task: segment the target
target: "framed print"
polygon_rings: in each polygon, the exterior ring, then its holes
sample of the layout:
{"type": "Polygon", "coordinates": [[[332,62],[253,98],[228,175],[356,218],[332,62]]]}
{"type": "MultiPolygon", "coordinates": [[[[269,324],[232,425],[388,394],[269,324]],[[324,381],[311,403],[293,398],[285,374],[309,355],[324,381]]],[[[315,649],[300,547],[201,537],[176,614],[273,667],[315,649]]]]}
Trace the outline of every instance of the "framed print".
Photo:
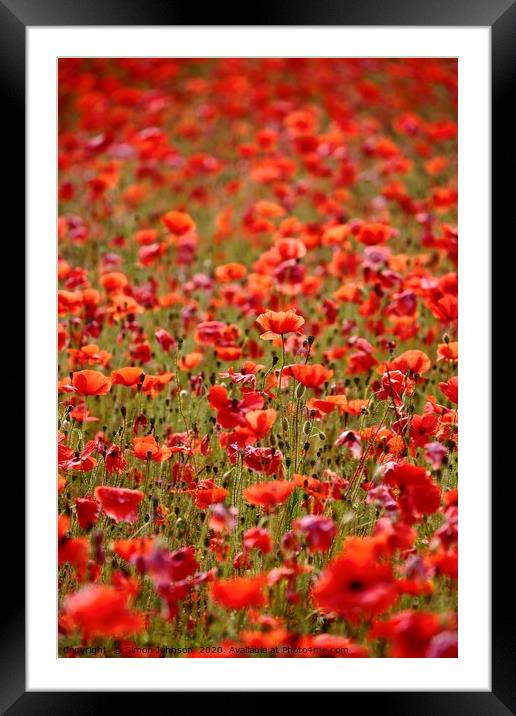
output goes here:
{"type": "Polygon", "coordinates": [[[345,691],[397,713],[512,713],[514,653],[507,600],[508,487],[491,480],[493,453],[491,441],[491,242],[511,204],[502,171],[514,142],[509,99],[516,11],[510,2],[470,7],[461,2],[407,8],[402,4],[298,8],[281,7],[225,25],[223,15],[198,26],[186,9],[151,3],[36,3],[1,0],[5,137],[12,138],[12,215],[26,216],[27,374],[26,484],[12,487],[13,522],[5,571],[14,607],[3,628],[3,713],[92,711],[118,695],[99,692],[194,691],[345,691]],[[26,564],[21,553],[20,505],[25,504],[26,564]]]}

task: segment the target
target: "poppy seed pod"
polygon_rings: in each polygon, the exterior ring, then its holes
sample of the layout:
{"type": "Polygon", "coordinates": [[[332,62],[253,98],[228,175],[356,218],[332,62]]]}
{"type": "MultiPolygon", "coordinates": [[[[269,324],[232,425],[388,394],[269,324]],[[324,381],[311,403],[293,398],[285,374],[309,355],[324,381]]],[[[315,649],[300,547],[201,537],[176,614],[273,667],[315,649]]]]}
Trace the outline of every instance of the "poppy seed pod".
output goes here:
{"type": "Polygon", "coordinates": [[[300,383],[298,383],[297,387],[296,385],[295,395],[298,400],[302,398],[304,394],[306,389],[304,385],[300,383]]]}

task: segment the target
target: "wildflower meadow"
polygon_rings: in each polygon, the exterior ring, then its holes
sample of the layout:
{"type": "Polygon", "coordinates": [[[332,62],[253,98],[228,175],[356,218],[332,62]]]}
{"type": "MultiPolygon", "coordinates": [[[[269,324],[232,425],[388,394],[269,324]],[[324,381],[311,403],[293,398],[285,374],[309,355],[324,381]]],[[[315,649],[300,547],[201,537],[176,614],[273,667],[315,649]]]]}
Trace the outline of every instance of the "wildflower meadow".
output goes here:
{"type": "Polygon", "coordinates": [[[319,658],[457,657],[458,415],[457,61],[453,59],[281,59],[130,59],[71,58],[59,60],[58,363],[58,530],[59,656],[63,658],[319,658]]]}

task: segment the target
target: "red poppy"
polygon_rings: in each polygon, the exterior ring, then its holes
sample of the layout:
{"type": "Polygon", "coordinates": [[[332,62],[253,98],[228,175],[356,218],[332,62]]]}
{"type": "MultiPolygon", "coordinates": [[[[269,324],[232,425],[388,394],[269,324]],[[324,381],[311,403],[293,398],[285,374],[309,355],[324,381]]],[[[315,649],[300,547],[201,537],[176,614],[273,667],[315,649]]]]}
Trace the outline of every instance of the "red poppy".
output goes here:
{"type": "Polygon", "coordinates": [[[119,473],[124,471],[127,466],[127,460],[124,458],[122,450],[117,445],[113,444],[106,450],[104,457],[106,469],[109,475],[113,474],[113,472],[119,473]]]}
{"type": "Polygon", "coordinates": [[[271,475],[281,475],[283,470],[283,456],[280,450],[272,448],[249,446],[244,449],[244,463],[246,467],[255,472],[271,475]]]}
{"type": "Polygon", "coordinates": [[[153,551],[154,539],[147,537],[137,537],[139,538],[125,539],[118,539],[113,542],[113,548],[115,553],[124,560],[128,562],[148,555],[153,551]]]}
{"type": "Polygon", "coordinates": [[[321,414],[328,414],[332,412],[336,409],[340,416],[343,413],[348,405],[348,401],[345,395],[331,395],[318,398],[312,398],[307,401],[306,406],[309,410],[317,411],[321,414]]]}
{"type": "Polygon", "coordinates": [[[295,483],[284,480],[278,480],[269,482],[257,483],[247,488],[243,492],[244,498],[248,503],[262,507],[267,511],[270,511],[287,500],[295,488],[295,483]]]}
{"type": "Polygon", "coordinates": [[[70,538],[65,536],[59,540],[58,549],[58,562],[59,566],[68,563],[74,566],[76,571],[77,578],[81,581],[85,578],[89,555],[89,542],[87,538],[70,538]]]}
{"type": "Polygon", "coordinates": [[[329,550],[337,531],[333,520],[327,517],[320,515],[307,515],[291,523],[293,530],[301,533],[305,538],[309,553],[325,552],[329,550]]]}
{"type": "Polygon", "coordinates": [[[266,436],[269,432],[277,417],[277,412],[273,408],[265,410],[252,410],[245,413],[245,420],[246,424],[243,429],[246,433],[249,432],[255,440],[259,440],[266,436]]]}
{"type": "Polygon", "coordinates": [[[97,521],[100,510],[100,506],[95,500],[88,498],[76,498],[75,505],[76,503],[77,516],[78,522],[81,529],[88,529],[97,521]]]}
{"type": "Polygon", "coordinates": [[[267,604],[267,600],[264,594],[264,589],[266,585],[267,579],[265,575],[257,575],[252,577],[236,577],[231,579],[221,580],[215,580],[210,586],[210,595],[213,601],[227,609],[241,610],[253,607],[262,607],[267,604]]]}
{"type": "Polygon", "coordinates": [[[330,562],[313,588],[313,597],[317,606],[327,612],[333,612],[353,623],[357,623],[383,613],[393,606],[397,600],[398,594],[390,564],[381,564],[373,560],[367,555],[347,551],[330,562]]]}
{"type": "Polygon", "coordinates": [[[100,503],[104,512],[110,517],[117,521],[129,522],[130,523],[138,520],[138,508],[144,497],[144,493],[140,491],[136,490],[106,486],[98,486],[95,490],[95,497],[100,503]]]}
{"type": "Polygon", "coordinates": [[[265,529],[261,527],[255,527],[247,530],[244,534],[243,539],[244,548],[247,552],[253,549],[257,549],[264,554],[271,552],[272,548],[272,539],[269,532],[265,529]]]}
{"type": "Polygon", "coordinates": [[[458,404],[458,375],[451,378],[446,382],[439,383],[439,387],[442,393],[453,403],[458,404]]]}
{"type": "Polygon", "coordinates": [[[103,585],[88,585],[79,591],[73,593],[65,599],[62,616],[66,624],[72,629],[78,629],[86,643],[90,642],[96,638],[120,638],[144,632],[145,626],[145,619],[143,613],[132,611],[129,606],[130,595],[125,591],[103,585]]]}
{"type": "MultiPolygon", "coordinates": [[[[367,648],[355,643],[349,638],[337,635],[329,634],[319,634],[314,636],[309,635],[301,636],[296,645],[301,649],[301,653],[295,656],[329,658],[367,658],[369,653],[367,648]]],[[[284,655],[288,656],[288,652],[284,655]]]]}
{"type": "Polygon", "coordinates": [[[410,523],[416,521],[421,514],[431,514],[437,511],[440,505],[440,489],[432,480],[428,472],[422,467],[405,463],[399,463],[394,465],[388,465],[384,474],[384,483],[397,486],[400,490],[399,503],[405,518],[410,523]]]}
{"type": "Polygon", "coordinates": [[[299,364],[286,365],[282,373],[287,376],[292,376],[300,383],[309,388],[318,388],[333,377],[333,371],[320,364],[299,364]]]}
{"type": "Polygon", "coordinates": [[[161,328],[157,328],[155,331],[155,336],[157,341],[161,347],[165,352],[169,352],[171,348],[173,348],[177,346],[175,339],[165,330],[161,328]]]}
{"type": "Polygon", "coordinates": [[[356,237],[358,241],[368,246],[372,246],[386,242],[393,234],[392,228],[387,225],[379,223],[363,223],[359,228],[356,234],[356,237]]]}
{"type": "Polygon", "coordinates": [[[199,509],[206,509],[211,505],[223,502],[227,497],[229,493],[227,489],[220,487],[199,486],[195,492],[194,503],[199,509]]]}
{"type": "Polygon", "coordinates": [[[246,427],[246,422],[245,416],[248,411],[253,411],[261,409],[264,403],[263,397],[258,392],[246,392],[240,400],[229,398],[226,387],[216,385],[211,387],[208,396],[208,400],[211,406],[217,410],[217,421],[222,427],[230,429],[239,426],[246,427]]]}
{"type": "Polygon", "coordinates": [[[456,634],[452,631],[453,623],[448,616],[427,612],[417,612],[410,610],[406,610],[384,621],[375,621],[368,635],[369,639],[383,638],[389,642],[389,656],[395,658],[452,658],[458,656],[456,634]]]}
{"type": "Polygon", "coordinates": [[[229,324],[219,321],[202,321],[196,326],[195,338],[198,345],[208,345],[216,347],[227,346],[233,346],[238,339],[241,333],[239,327],[234,324],[229,324]]]}
{"type": "Polygon", "coordinates": [[[410,425],[410,435],[412,442],[415,447],[424,447],[429,442],[429,438],[436,433],[438,426],[438,417],[434,414],[426,414],[422,416],[418,415],[413,415],[410,425]]]}

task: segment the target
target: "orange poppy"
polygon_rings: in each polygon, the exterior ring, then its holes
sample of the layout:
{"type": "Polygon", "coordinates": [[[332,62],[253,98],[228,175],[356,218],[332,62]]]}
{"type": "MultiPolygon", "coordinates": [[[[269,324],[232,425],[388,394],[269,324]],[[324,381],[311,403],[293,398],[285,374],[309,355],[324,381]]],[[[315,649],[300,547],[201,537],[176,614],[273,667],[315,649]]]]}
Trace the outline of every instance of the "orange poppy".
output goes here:
{"type": "Polygon", "coordinates": [[[120,272],[109,272],[104,274],[100,278],[100,283],[105,290],[110,293],[120,292],[128,285],[129,281],[128,277],[124,273],[120,272]]]}
{"type": "Polygon", "coordinates": [[[458,360],[458,342],[450,342],[438,344],[437,349],[437,361],[445,360],[449,360],[455,362],[458,360]]]}
{"type": "Polygon", "coordinates": [[[247,268],[243,264],[234,262],[223,265],[217,266],[215,270],[215,278],[221,283],[226,283],[240,280],[240,279],[244,278],[247,272],[247,268]]]}
{"type": "Polygon", "coordinates": [[[167,384],[173,379],[175,374],[171,372],[165,372],[159,375],[146,375],[142,385],[142,392],[146,395],[148,395],[153,398],[160,394],[167,384]]]}
{"type": "Polygon", "coordinates": [[[175,236],[182,236],[194,229],[196,224],[188,213],[181,211],[170,211],[163,216],[162,220],[168,230],[175,236]]]}
{"type": "Polygon", "coordinates": [[[351,415],[357,416],[361,414],[363,410],[367,408],[368,402],[367,400],[359,399],[353,399],[349,400],[344,408],[344,412],[345,412],[351,415]]]}
{"type": "Polygon", "coordinates": [[[111,317],[113,321],[118,322],[124,318],[135,314],[139,314],[143,313],[145,309],[132,297],[120,294],[112,297],[111,299],[112,303],[107,309],[107,314],[111,317]]]}
{"type": "Polygon", "coordinates": [[[112,382],[111,379],[98,371],[86,369],[81,371],[75,372],[72,377],[72,384],[76,391],[81,395],[105,395],[110,391],[112,382]]]}
{"type": "Polygon", "coordinates": [[[275,338],[279,335],[284,335],[291,332],[300,333],[305,321],[303,317],[298,315],[295,311],[290,310],[283,312],[277,312],[269,310],[257,317],[256,322],[264,331],[259,337],[265,340],[271,340],[275,338]]]}
{"type": "Polygon", "coordinates": [[[150,459],[156,462],[160,463],[170,458],[172,454],[172,450],[166,446],[160,447],[153,435],[148,435],[141,437],[135,437],[133,440],[133,449],[132,454],[140,460],[145,460],[150,459]]]}
{"type": "Polygon", "coordinates": [[[118,539],[113,541],[112,545],[116,554],[123,559],[128,562],[136,558],[150,555],[154,547],[154,539],[151,537],[138,537],[140,538],[124,539],[118,539]]]}
{"type": "Polygon", "coordinates": [[[189,372],[198,366],[202,362],[203,358],[203,354],[197,351],[196,351],[183,355],[178,362],[178,364],[181,370],[189,372]]]}
{"type": "Polygon", "coordinates": [[[416,349],[406,351],[387,363],[381,364],[377,369],[379,373],[385,373],[387,370],[392,371],[398,370],[405,374],[411,373],[413,375],[426,373],[431,367],[431,360],[423,351],[416,349]]]}
{"type": "Polygon", "coordinates": [[[135,367],[126,367],[113,371],[111,375],[113,385],[121,385],[129,387],[139,385],[143,383],[145,376],[145,374],[141,368],[135,367]]]}

